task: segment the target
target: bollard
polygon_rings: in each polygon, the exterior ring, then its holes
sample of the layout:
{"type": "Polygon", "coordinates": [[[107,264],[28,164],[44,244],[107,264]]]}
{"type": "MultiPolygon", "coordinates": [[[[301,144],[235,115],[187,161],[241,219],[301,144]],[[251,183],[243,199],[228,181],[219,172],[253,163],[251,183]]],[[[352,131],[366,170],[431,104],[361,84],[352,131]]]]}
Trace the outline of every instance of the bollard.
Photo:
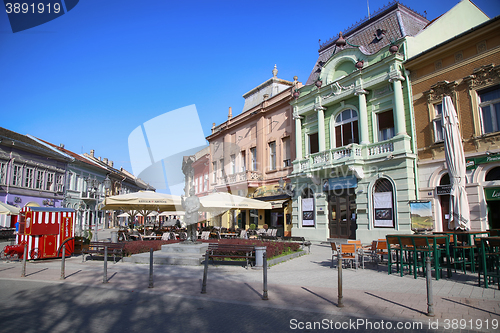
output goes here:
{"type": "Polygon", "coordinates": [[[107,283],[107,260],[108,248],[109,247],[105,246],[104,251],[104,268],[103,279],[103,283],[107,283]]]}
{"type": "Polygon", "coordinates": [[[153,248],[150,248],[150,267],[149,280],[149,284],[148,288],[154,288],[153,275],[153,248]]]}
{"type": "Polygon", "coordinates": [[[22,269],[21,277],[26,277],[26,259],[28,255],[27,251],[27,243],[25,243],[24,246],[23,262],[22,269]]]}
{"type": "Polygon", "coordinates": [[[263,265],[263,295],[262,299],[264,300],[268,300],[268,296],[267,279],[267,252],[266,250],[262,253],[263,265]]]}
{"type": "Polygon", "coordinates": [[[342,286],[343,288],[342,275],[342,256],[339,250],[338,255],[338,261],[337,265],[338,269],[338,303],[337,307],[344,307],[343,300],[343,293],[342,286]]]}
{"type": "Polygon", "coordinates": [[[65,246],[63,246],[62,249],[62,253],[61,270],[61,274],[60,279],[63,280],[65,279],[65,246]]]}
{"type": "Polygon", "coordinates": [[[202,289],[201,293],[204,294],[206,293],[206,283],[207,281],[208,265],[209,256],[208,249],[205,255],[204,272],[203,278],[202,289]]]}
{"type": "MultiPolygon", "coordinates": [[[[426,256],[426,275],[427,295],[427,303],[428,307],[427,312],[427,316],[431,317],[435,317],[433,306],[433,296],[432,287],[431,266],[431,261],[430,256],[426,256]]],[[[437,270],[436,273],[437,275],[437,270]]]]}

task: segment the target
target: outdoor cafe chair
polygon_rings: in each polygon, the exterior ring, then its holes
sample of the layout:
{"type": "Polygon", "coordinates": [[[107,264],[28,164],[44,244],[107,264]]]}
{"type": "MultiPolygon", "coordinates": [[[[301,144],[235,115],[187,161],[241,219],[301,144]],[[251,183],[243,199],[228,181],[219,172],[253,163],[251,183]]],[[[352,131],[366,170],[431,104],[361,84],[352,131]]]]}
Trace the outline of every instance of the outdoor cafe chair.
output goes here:
{"type": "Polygon", "coordinates": [[[399,242],[399,238],[396,236],[388,236],[390,235],[386,236],[386,242],[388,250],[388,274],[390,275],[392,272],[392,266],[395,265],[396,267],[396,271],[399,272],[400,268],[400,259],[402,255],[401,247],[399,242]]]}
{"type": "Polygon", "coordinates": [[[331,247],[332,251],[331,264],[331,268],[335,267],[334,266],[334,258],[338,255],[339,249],[336,243],[334,242],[330,242],[331,247]]]}
{"type": "Polygon", "coordinates": [[[481,276],[483,276],[484,286],[486,288],[488,288],[489,284],[497,282],[499,290],[500,288],[500,237],[486,237],[484,238],[476,238],[478,245],[479,243],[478,259],[479,263],[478,274],[478,285],[481,286],[481,276]]]}
{"type": "Polygon", "coordinates": [[[352,269],[353,261],[356,270],[358,267],[358,255],[357,251],[356,244],[340,244],[340,248],[341,260],[338,264],[343,266],[344,261],[349,261],[352,269]]]}

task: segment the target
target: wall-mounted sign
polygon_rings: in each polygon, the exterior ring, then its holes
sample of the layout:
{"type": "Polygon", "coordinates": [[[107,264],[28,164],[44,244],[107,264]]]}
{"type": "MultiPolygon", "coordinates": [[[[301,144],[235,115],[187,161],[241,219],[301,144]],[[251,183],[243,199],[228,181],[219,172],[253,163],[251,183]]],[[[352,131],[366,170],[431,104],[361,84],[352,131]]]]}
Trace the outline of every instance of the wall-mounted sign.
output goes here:
{"type": "Polygon", "coordinates": [[[474,169],[480,164],[484,164],[494,162],[499,162],[500,160],[500,154],[495,154],[497,155],[491,155],[479,157],[471,158],[467,158],[466,161],[466,168],[469,169],[474,169]]]}
{"type": "Polygon", "coordinates": [[[486,188],[485,190],[485,194],[486,200],[491,201],[496,200],[500,200],[500,188],[486,188]]]}
{"type": "Polygon", "coordinates": [[[436,187],[437,195],[449,195],[451,192],[452,185],[441,185],[436,187]]]}
{"type": "Polygon", "coordinates": [[[393,194],[392,192],[375,192],[373,197],[374,203],[374,227],[394,227],[393,206],[392,198],[393,194]]]}

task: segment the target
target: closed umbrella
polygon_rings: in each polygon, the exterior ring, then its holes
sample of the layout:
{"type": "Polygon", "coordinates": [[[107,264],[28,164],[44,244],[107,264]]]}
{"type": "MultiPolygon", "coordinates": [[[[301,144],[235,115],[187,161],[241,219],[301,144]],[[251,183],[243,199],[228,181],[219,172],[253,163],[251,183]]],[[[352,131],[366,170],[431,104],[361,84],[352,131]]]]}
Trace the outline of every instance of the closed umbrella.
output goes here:
{"type": "Polygon", "coordinates": [[[450,214],[449,229],[457,229],[470,230],[470,213],[468,199],[465,187],[466,183],[466,170],[465,159],[462,141],[459,128],[459,124],[457,114],[450,97],[445,95],[442,104],[442,121],[445,155],[451,185],[450,200],[450,214]]]}

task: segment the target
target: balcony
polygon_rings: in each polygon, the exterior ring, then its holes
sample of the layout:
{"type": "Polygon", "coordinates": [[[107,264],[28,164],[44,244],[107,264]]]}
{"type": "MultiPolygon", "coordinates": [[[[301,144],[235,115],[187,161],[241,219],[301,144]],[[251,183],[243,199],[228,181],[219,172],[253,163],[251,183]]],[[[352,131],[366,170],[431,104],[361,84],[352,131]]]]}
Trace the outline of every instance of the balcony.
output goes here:
{"type": "Polygon", "coordinates": [[[333,149],[309,155],[305,159],[293,161],[293,173],[297,173],[306,172],[323,168],[333,168],[341,165],[352,164],[358,162],[362,162],[379,161],[394,158],[393,154],[395,151],[398,155],[405,156],[411,153],[410,144],[410,138],[406,136],[366,145],[353,144],[343,147],[333,149]]]}
{"type": "Polygon", "coordinates": [[[230,185],[243,182],[252,181],[259,181],[263,179],[261,173],[257,171],[246,171],[228,175],[224,175],[220,177],[217,178],[217,184],[211,184],[217,186],[226,185],[230,185]]]}

